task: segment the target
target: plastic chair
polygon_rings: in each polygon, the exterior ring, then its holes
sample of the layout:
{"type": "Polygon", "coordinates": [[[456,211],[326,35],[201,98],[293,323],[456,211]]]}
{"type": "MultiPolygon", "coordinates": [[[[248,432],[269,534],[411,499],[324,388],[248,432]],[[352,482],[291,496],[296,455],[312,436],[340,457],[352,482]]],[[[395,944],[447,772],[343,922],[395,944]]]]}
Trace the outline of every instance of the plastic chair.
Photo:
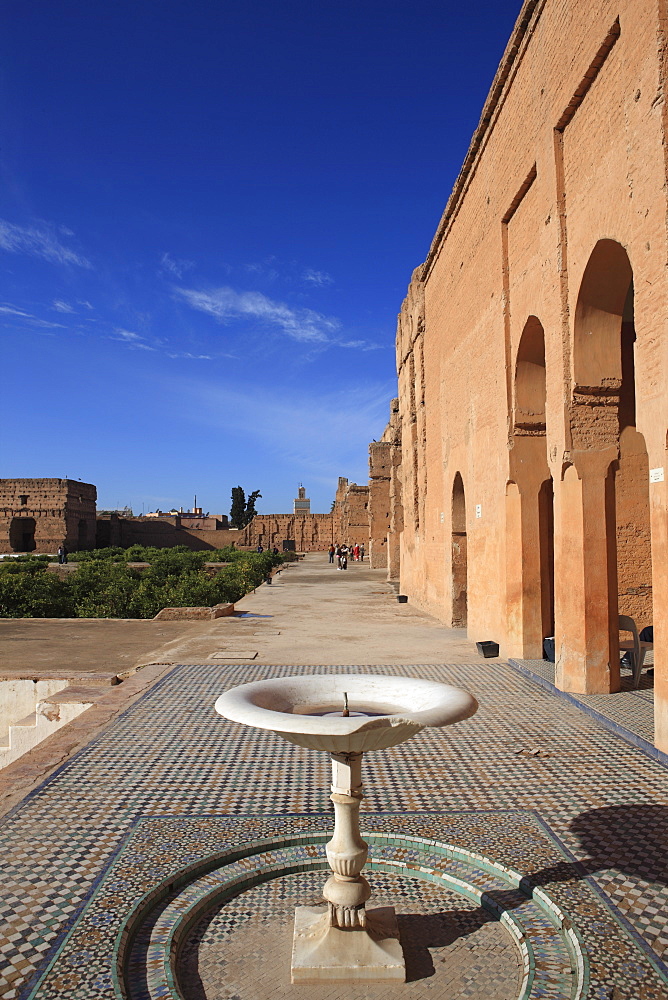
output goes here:
{"type": "Polygon", "coordinates": [[[633,672],[633,686],[636,690],[639,686],[640,678],[645,656],[648,649],[653,649],[653,643],[645,640],[640,640],[635,622],[631,617],[623,615],[618,615],[618,625],[619,631],[626,631],[632,633],[632,640],[619,640],[619,647],[620,651],[627,652],[631,654],[633,672]]]}

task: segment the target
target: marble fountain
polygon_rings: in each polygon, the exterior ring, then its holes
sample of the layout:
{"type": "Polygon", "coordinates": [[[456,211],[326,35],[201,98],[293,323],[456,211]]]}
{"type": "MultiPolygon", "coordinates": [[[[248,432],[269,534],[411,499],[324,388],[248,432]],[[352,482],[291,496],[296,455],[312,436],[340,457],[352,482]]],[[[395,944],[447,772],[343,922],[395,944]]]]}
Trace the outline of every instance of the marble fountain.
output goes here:
{"type": "Polygon", "coordinates": [[[359,831],[359,808],[363,797],[361,770],[363,753],[387,750],[404,742],[426,727],[441,727],[466,719],[477,711],[477,701],[465,691],[443,684],[407,677],[355,674],[323,674],[273,678],[232,688],[216,699],[216,712],[234,722],[270,731],[298,746],[329,753],[332,763],[331,800],[334,806],[334,833],[325,850],[332,873],[322,889],[326,907],[296,907],[291,970],[293,984],[334,980],[405,980],[405,966],[394,907],[366,908],[372,892],[363,872],[369,850],[359,831]]]}

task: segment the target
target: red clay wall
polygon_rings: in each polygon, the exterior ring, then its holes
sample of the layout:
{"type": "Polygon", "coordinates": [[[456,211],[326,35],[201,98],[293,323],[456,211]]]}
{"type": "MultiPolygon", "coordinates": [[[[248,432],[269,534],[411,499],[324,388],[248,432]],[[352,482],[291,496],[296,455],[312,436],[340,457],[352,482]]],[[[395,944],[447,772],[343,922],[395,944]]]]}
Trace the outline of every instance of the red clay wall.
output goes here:
{"type": "Polygon", "coordinates": [[[96,486],[74,480],[50,478],[36,479],[0,479],[0,552],[5,553],[25,551],[22,544],[24,532],[16,522],[12,531],[12,522],[16,519],[26,522],[25,526],[29,535],[34,521],[34,541],[26,551],[54,554],[63,541],[70,552],[82,548],[93,548],[95,543],[96,497],[96,486]],[[22,497],[26,497],[26,504],[21,503],[22,497]]]}
{"type": "MultiPolygon", "coordinates": [[[[615,378],[589,383],[577,374],[574,344],[579,296],[587,266],[600,240],[624,249],[633,270],[637,431],[643,435],[648,457],[644,462],[622,455],[617,484],[620,607],[654,622],[668,644],[668,536],[665,482],[647,483],[647,469],[667,467],[668,394],[666,356],[667,283],[664,25],[654,0],[527,0],[493,85],[478,130],[424,266],[415,272],[399,320],[397,342],[402,451],[401,478],[404,527],[401,543],[401,588],[411,600],[448,622],[453,622],[452,493],[456,473],[462,474],[466,508],[466,574],[468,635],[473,639],[497,639],[505,655],[537,655],[537,639],[527,640],[533,584],[527,584],[527,566],[538,566],[541,531],[528,512],[545,477],[554,481],[555,603],[564,681],[574,689],[604,690],[615,684],[613,654],[605,654],[593,633],[574,638],[598,601],[598,631],[606,631],[604,602],[612,579],[605,548],[605,470],[619,458],[615,378]],[[533,316],[544,328],[546,409],[544,430],[516,427],[515,376],[519,339],[533,316]],[[649,561],[647,499],[651,510],[653,558],[649,561]],[[588,668],[608,655],[609,661],[595,677],[588,668]],[[629,475],[637,486],[623,487],[629,475]]],[[[595,289],[579,336],[598,329],[595,289]]],[[[668,670],[657,668],[656,691],[668,706],[668,670]]],[[[668,711],[656,719],[668,745],[668,711]]],[[[606,279],[614,282],[612,263],[606,279]]]]}

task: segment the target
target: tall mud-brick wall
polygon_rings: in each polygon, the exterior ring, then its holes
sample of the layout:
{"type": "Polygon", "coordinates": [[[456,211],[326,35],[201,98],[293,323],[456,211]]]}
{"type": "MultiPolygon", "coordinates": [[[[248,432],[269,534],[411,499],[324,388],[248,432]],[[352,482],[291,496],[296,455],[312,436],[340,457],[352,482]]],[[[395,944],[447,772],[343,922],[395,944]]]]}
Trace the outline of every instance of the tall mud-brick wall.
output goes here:
{"type": "Polygon", "coordinates": [[[399,548],[403,522],[401,474],[401,419],[398,399],[392,399],[390,407],[390,418],[380,442],[373,442],[369,447],[370,484],[369,489],[370,562],[373,568],[387,568],[389,580],[399,580],[400,558],[399,548]]]}
{"type": "Polygon", "coordinates": [[[94,485],[68,479],[45,478],[41,479],[0,479],[0,553],[40,553],[55,554],[59,546],[64,543],[69,552],[94,548],[96,535],[96,489],[94,485]]]}
{"type": "Polygon", "coordinates": [[[240,531],[225,533],[233,536],[238,546],[256,548],[261,544],[265,550],[276,547],[283,552],[283,541],[294,542],[294,549],[299,552],[309,552],[326,551],[333,539],[332,529],[333,521],[333,514],[275,514],[273,515],[257,515],[246,528],[240,531]]]}
{"type": "Polygon", "coordinates": [[[212,550],[231,544],[226,531],[227,519],[212,517],[191,518],[165,514],[161,517],[147,517],[127,518],[114,513],[97,515],[97,547],[119,546],[125,548],[135,545],[162,548],[185,546],[193,550],[212,550]]]}
{"type": "Polygon", "coordinates": [[[370,561],[372,568],[387,568],[387,546],[390,518],[390,497],[391,445],[387,442],[374,442],[369,447],[369,458],[370,480],[369,489],[370,561]]]}
{"type": "Polygon", "coordinates": [[[339,477],[333,513],[334,517],[333,529],[334,535],[334,541],[343,544],[364,544],[368,552],[370,542],[369,515],[369,487],[356,484],[349,484],[348,479],[344,477],[339,477]]]}

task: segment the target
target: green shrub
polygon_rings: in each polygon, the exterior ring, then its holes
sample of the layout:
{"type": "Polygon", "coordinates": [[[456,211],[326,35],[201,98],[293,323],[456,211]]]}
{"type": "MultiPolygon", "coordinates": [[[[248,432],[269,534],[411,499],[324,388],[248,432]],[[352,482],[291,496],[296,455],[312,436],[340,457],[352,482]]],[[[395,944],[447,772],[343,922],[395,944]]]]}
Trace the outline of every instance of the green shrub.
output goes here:
{"type": "Polygon", "coordinates": [[[0,574],[31,574],[45,571],[48,565],[48,560],[33,559],[27,560],[0,560],[0,574]]]}
{"type": "Polygon", "coordinates": [[[79,563],[77,570],[63,579],[54,573],[45,573],[48,557],[25,557],[20,560],[0,560],[0,615],[4,617],[77,617],[152,618],[164,607],[212,606],[219,603],[235,602],[263,582],[272,567],[290,559],[291,553],[278,554],[241,551],[228,547],[219,550],[194,552],[183,546],[167,549],[133,546],[128,549],[110,548],[72,554],[69,558],[79,563]],[[213,575],[204,569],[204,562],[223,562],[228,563],[213,575]],[[143,571],[130,568],[127,562],[149,562],[149,568],[143,571]]]}
{"type": "Polygon", "coordinates": [[[75,613],[71,602],[69,589],[65,581],[61,581],[55,574],[30,572],[17,573],[5,572],[0,575],[0,617],[13,618],[25,617],[34,618],[45,618],[74,617],[75,613]]]}

